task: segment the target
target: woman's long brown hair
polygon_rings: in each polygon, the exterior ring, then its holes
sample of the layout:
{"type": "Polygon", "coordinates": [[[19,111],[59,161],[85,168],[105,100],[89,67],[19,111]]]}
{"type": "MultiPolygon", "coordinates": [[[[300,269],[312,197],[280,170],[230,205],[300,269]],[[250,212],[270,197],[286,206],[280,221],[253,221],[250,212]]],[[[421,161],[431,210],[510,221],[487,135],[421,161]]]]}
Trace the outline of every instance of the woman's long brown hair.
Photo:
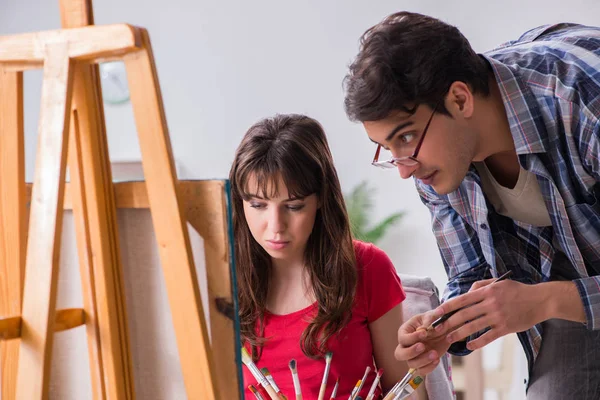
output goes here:
{"type": "Polygon", "coordinates": [[[302,115],[290,114],[264,119],[254,125],[248,130],[238,148],[230,171],[236,264],[238,283],[239,313],[242,341],[251,345],[254,358],[259,359],[265,340],[264,334],[264,317],[272,267],[270,255],[252,238],[243,210],[243,202],[249,191],[247,184],[251,176],[256,177],[257,187],[262,193],[261,197],[269,198],[276,194],[267,192],[269,188],[276,188],[277,177],[282,176],[291,197],[304,197],[316,193],[320,206],[316,215],[316,220],[305,251],[304,259],[312,289],[318,304],[317,314],[304,331],[300,341],[301,350],[310,358],[320,358],[327,352],[327,341],[347,324],[350,318],[356,289],[357,275],[356,261],[348,217],[339,181],[325,134],[321,125],[313,119],[302,115]]]}

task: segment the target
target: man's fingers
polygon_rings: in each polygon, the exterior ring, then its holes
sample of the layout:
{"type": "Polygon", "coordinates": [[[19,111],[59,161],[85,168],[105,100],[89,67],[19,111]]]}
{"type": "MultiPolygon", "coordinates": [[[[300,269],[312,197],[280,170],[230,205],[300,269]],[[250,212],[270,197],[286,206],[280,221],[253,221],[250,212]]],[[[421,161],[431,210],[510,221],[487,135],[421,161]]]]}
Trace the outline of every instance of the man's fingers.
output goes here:
{"type": "Polygon", "coordinates": [[[421,340],[427,339],[427,332],[425,328],[425,324],[424,320],[427,321],[429,317],[425,314],[420,314],[414,316],[407,321],[402,325],[398,331],[398,342],[401,346],[408,347],[412,345],[421,340]]]}
{"type": "Polygon", "coordinates": [[[442,324],[448,327],[447,328],[446,331],[456,331],[462,328],[469,322],[490,314],[494,310],[489,307],[489,304],[484,301],[478,304],[468,307],[457,312],[445,322],[442,324]]]}
{"type": "Polygon", "coordinates": [[[440,359],[436,359],[429,364],[425,366],[418,369],[417,374],[423,377],[427,375],[433,371],[436,368],[440,361],[440,359]]]}
{"type": "Polygon", "coordinates": [[[425,368],[434,361],[439,360],[440,356],[438,354],[434,349],[429,351],[425,352],[417,357],[407,360],[407,363],[410,368],[420,369],[425,368]]]}
{"type": "Polygon", "coordinates": [[[485,317],[482,317],[475,319],[470,322],[465,324],[458,329],[454,331],[447,335],[447,339],[448,343],[452,343],[463,340],[471,335],[476,333],[490,326],[489,318],[485,317]]]}
{"type": "Polygon", "coordinates": [[[474,340],[467,343],[467,348],[473,351],[481,348],[487,345],[503,335],[499,329],[492,329],[487,332],[478,338],[474,340]]]}
{"type": "Polygon", "coordinates": [[[425,350],[425,345],[422,343],[416,343],[411,346],[407,347],[400,346],[402,345],[397,346],[394,355],[397,360],[402,361],[406,361],[414,359],[421,355],[425,350]]]}
{"type": "Polygon", "coordinates": [[[492,283],[495,279],[485,279],[487,280],[483,280],[474,282],[469,290],[469,292],[473,291],[486,286],[492,283]]]}
{"type": "Polygon", "coordinates": [[[427,312],[423,315],[422,322],[422,326],[425,327],[429,327],[434,321],[443,316],[443,314],[442,310],[438,307],[438,308],[427,312]]]}
{"type": "Polygon", "coordinates": [[[427,336],[427,332],[423,329],[418,329],[412,333],[408,333],[400,329],[398,333],[398,343],[403,347],[408,347],[413,345],[420,341],[425,339],[427,336]]]}
{"type": "Polygon", "coordinates": [[[446,314],[466,307],[471,306],[484,300],[484,293],[479,290],[474,290],[466,293],[446,302],[439,306],[435,311],[441,315],[446,314]]]}

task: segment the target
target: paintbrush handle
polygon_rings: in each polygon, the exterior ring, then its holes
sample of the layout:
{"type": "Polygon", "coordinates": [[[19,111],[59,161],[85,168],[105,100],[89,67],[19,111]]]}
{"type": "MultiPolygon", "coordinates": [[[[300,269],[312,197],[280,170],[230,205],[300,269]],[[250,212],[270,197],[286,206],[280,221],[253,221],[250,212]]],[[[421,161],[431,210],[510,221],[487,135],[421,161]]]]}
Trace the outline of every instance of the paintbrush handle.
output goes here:
{"type": "Polygon", "coordinates": [[[388,392],[386,396],[385,396],[383,400],[393,400],[396,395],[394,395],[396,394],[392,392],[394,391],[389,391],[391,392],[388,392]]]}
{"type": "Polygon", "coordinates": [[[324,382],[321,386],[318,397],[318,400],[323,400],[325,399],[326,385],[324,382]]]}
{"type": "Polygon", "coordinates": [[[280,399],[279,395],[278,395],[270,384],[266,385],[264,387],[267,392],[272,400],[280,400],[280,399]]]}

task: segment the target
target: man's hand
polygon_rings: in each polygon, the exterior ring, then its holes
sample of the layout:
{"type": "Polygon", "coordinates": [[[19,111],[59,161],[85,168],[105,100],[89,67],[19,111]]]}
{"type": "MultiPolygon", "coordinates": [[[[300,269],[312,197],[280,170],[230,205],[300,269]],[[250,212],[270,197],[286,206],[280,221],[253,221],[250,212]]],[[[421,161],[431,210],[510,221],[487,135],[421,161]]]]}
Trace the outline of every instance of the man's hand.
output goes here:
{"type": "Polygon", "coordinates": [[[409,367],[418,369],[419,375],[424,376],[433,371],[438,364],[440,359],[447,351],[450,345],[442,328],[427,332],[425,328],[429,326],[436,319],[442,315],[438,310],[414,316],[403,324],[398,331],[398,345],[395,352],[395,357],[400,361],[406,361],[409,367]]]}
{"type": "Polygon", "coordinates": [[[464,339],[489,327],[491,329],[481,336],[467,344],[468,350],[475,350],[483,347],[498,338],[507,334],[526,330],[549,317],[547,297],[548,293],[543,289],[542,284],[534,285],[527,285],[514,281],[509,280],[495,283],[491,279],[474,283],[469,292],[446,302],[437,308],[437,312],[446,313],[461,309],[441,325],[440,333],[451,332],[446,335],[446,343],[450,344],[464,339]]]}

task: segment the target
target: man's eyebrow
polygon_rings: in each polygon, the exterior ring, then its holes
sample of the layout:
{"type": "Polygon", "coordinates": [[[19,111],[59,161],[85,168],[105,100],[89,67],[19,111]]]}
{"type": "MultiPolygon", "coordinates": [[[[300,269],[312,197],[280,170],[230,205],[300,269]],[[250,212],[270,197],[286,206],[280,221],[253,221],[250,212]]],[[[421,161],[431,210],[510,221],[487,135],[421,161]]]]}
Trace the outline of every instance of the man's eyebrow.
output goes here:
{"type": "Polygon", "coordinates": [[[413,121],[409,121],[411,120],[401,123],[389,133],[385,140],[388,142],[393,139],[397,132],[408,126],[413,125],[413,121]]]}

